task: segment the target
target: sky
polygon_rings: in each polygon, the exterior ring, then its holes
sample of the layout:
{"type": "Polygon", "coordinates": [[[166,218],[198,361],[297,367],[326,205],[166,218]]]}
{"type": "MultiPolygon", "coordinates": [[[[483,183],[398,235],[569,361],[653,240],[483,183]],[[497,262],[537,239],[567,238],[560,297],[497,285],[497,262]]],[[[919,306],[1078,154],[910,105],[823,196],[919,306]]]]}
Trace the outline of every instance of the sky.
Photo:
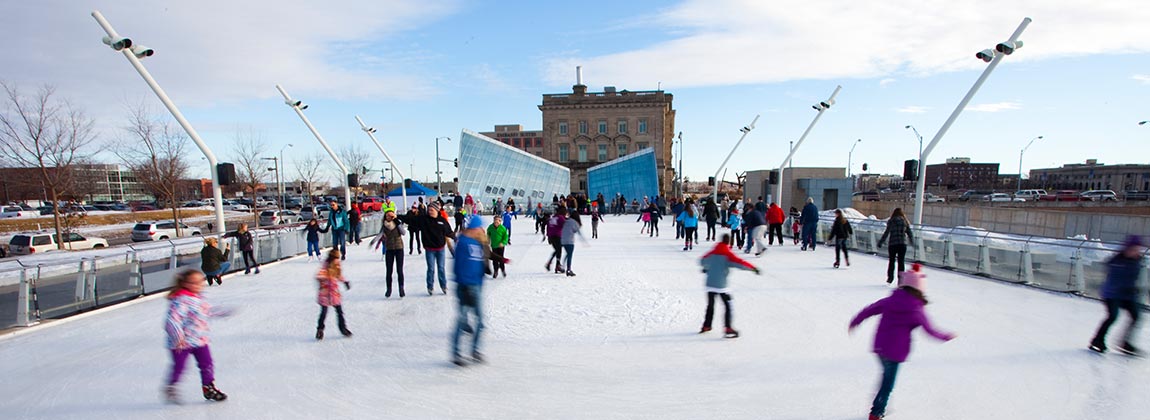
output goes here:
{"type": "MultiPolygon", "coordinates": [[[[384,160],[353,118],[361,115],[408,177],[434,178],[436,136],[444,159],[456,158],[460,130],[490,131],[496,124],[521,124],[527,129],[541,129],[541,95],[571,92],[577,64],[591,92],[610,86],[634,91],[662,89],[674,95],[676,131],[682,131],[684,174],[695,181],[713,175],[756,114],[762,117],[728,164],[729,173],[777,167],[817,113],[810,106],[827,98],[839,84],[843,90],[795,154],[794,166],[846,166],[850,160],[853,172],[901,173],[903,160],[918,157],[918,138],[904,126],[913,125],[929,143],[986,66],[974,53],[1008,39],[1025,16],[1034,19],[1021,37],[1025,46],[1004,59],[926,160],[929,165],[955,156],[1002,164],[1000,173],[1018,173],[1020,151],[1033,137],[1044,136],[1025,152],[1023,170],[1096,160],[1105,163],[1149,163],[1150,119],[1145,100],[1150,89],[1150,9],[1136,1],[884,1],[878,4],[847,1],[654,0],[558,2],[457,0],[437,1],[394,0],[194,2],[48,0],[0,3],[0,23],[17,41],[0,43],[0,80],[29,91],[46,84],[96,120],[101,141],[123,137],[128,104],[145,103],[160,117],[167,113],[124,57],[99,42],[104,33],[90,14],[99,9],[120,34],[155,49],[157,54],[142,61],[219,158],[231,162],[237,133],[258,133],[266,139],[269,157],[284,151],[290,177],[295,159],[324,150],[275,89],[276,83],[309,106],[306,115],[333,148],[358,147],[373,154],[373,169],[383,168],[384,160]]],[[[193,175],[206,177],[208,166],[192,146],[193,175]]],[[[96,147],[96,159],[115,162],[96,147]]],[[[445,163],[445,179],[456,175],[445,163]]]]}

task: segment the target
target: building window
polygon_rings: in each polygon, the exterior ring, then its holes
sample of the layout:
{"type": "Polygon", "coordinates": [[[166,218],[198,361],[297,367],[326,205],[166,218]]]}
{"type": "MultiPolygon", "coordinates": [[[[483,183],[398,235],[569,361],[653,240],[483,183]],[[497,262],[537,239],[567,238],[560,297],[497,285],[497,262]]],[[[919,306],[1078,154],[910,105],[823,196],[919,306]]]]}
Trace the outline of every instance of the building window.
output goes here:
{"type": "Polygon", "coordinates": [[[535,147],[542,147],[543,145],[543,138],[540,137],[535,139],[535,147]]]}
{"type": "Polygon", "coordinates": [[[588,152],[587,151],[587,145],[585,144],[581,144],[579,145],[578,146],[578,161],[581,162],[587,162],[588,158],[587,157],[588,152]]]}
{"type": "Polygon", "coordinates": [[[598,125],[598,134],[607,134],[607,121],[605,120],[599,120],[598,125]]]}
{"type": "Polygon", "coordinates": [[[598,161],[602,162],[606,162],[608,159],[608,144],[598,144],[598,161]]]}
{"type": "Polygon", "coordinates": [[[568,135],[568,126],[566,122],[561,122],[558,124],[559,134],[559,135],[564,136],[568,135]]]}
{"type": "Polygon", "coordinates": [[[638,133],[641,134],[646,134],[648,130],[647,129],[647,120],[645,119],[640,119],[638,122],[638,133]]]}
{"type": "Polygon", "coordinates": [[[587,135],[588,133],[588,129],[587,122],[585,121],[579,121],[578,124],[579,135],[587,135]]]}
{"type": "Polygon", "coordinates": [[[637,149],[639,150],[643,150],[647,148],[648,148],[648,144],[644,142],[639,142],[641,143],[637,143],[637,149]]]}
{"type": "Polygon", "coordinates": [[[569,161],[569,145],[565,144],[559,144],[559,154],[558,159],[560,163],[565,163],[569,161]]]}
{"type": "Polygon", "coordinates": [[[512,145],[515,147],[520,147],[520,138],[513,138],[512,141],[512,145]]]}
{"type": "Polygon", "coordinates": [[[622,143],[617,145],[618,151],[618,156],[616,157],[622,157],[626,155],[627,155],[628,150],[628,146],[626,143],[622,143]]]}
{"type": "Polygon", "coordinates": [[[627,121],[625,120],[619,120],[617,124],[618,134],[627,134],[627,121]]]}

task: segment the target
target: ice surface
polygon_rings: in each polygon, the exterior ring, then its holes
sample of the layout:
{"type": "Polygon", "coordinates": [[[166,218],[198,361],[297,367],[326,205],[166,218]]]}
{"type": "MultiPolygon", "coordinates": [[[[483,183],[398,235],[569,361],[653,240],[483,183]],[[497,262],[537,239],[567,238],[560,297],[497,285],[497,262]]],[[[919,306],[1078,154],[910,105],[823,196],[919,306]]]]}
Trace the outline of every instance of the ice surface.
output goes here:
{"type": "MultiPolygon", "coordinates": [[[[864,419],[877,385],[879,366],[869,347],[877,320],[868,320],[852,337],[845,332],[848,321],[862,307],[887,295],[884,258],[854,254],[852,267],[834,270],[832,248],[802,253],[796,246],[779,246],[750,261],[764,269],[763,276],[734,270],[731,281],[739,340],[724,340],[719,332],[697,335],[705,306],[704,280],[696,260],[712,245],[707,242],[686,253],[667,222],[659,239],[640,235],[633,216],[609,217],[600,226],[600,238],[576,246],[573,278],[546,273],[542,267],[551,249],[534,234],[529,218],[514,221],[508,279],[488,280],[484,292],[486,365],[458,368],[448,363],[448,339],[456,312],[452,296],[425,294],[424,261],[418,254],[406,257],[406,299],[383,299],[384,262],[364,245],[350,247],[346,270],[353,287],[343,301],[354,338],[342,338],[329,318],[328,339],[315,342],[315,264],[299,258],[264,267],[261,276],[231,276],[205,293],[214,305],[237,309],[233,317],[213,320],[212,344],[218,386],[231,396],[225,403],[205,403],[199,396],[197,371],[191,361],[179,387],[185,406],[163,405],[159,391],[169,363],[161,327],[166,300],[149,300],[0,340],[0,411],[4,418],[103,418],[144,419],[226,418],[707,419],[864,419]]],[[[1100,302],[929,269],[928,311],[937,327],[960,335],[945,345],[916,332],[912,358],[903,365],[890,404],[889,419],[1143,419],[1150,408],[1147,362],[1115,354],[1095,355],[1084,349],[1104,313],[1100,302]]],[[[1125,318],[1112,331],[1111,346],[1117,346],[1125,318]]]]}

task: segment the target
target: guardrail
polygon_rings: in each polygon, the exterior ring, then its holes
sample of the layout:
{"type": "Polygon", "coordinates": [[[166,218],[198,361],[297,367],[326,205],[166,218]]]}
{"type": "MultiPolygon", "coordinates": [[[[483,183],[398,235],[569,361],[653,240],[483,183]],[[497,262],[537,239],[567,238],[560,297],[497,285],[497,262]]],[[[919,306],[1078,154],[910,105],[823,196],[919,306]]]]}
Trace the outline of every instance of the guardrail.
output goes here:
{"type": "MultiPolygon", "coordinates": [[[[172,287],[175,273],[185,268],[199,268],[203,236],[142,243],[99,250],[53,254],[56,258],[27,265],[19,261],[0,270],[0,286],[0,330],[18,326],[30,326],[47,319],[64,317],[167,290],[172,287]]],[[[306,253],[306,232],[301,224],[283,228],[254,230],[254,255],[260,264],[276,261],[306,253]]],[[[381,215],[362,218],[360,229],[365,237],[380,231],[381,215]]],[[[231,260],[233,272],[243,269],[243,258],[233,237],[231,260]]],[[[320,234],[320,247],[331,246],[331,234],[320,234]]]]}

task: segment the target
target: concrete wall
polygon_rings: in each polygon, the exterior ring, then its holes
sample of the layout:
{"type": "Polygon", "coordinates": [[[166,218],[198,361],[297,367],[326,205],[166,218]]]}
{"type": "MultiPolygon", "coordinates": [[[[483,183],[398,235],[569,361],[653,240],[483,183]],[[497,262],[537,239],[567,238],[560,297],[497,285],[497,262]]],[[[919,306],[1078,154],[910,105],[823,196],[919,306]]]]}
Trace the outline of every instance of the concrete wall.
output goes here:
{"type": "MultiPolygon", "coordinates": [[[[1150,215],[1103,214],[1098,212],[1056,210],[1020,207],[971,206],[964,204],[936,203],[926,203],[923,219],[923,224],[946,227],[972,226],[996,232],[1057,238],[1063,238],[1084,235],[1088,238],[1111,242],[1121,242],[1128,234],[1150,235],[1150,215]]],[[[876,202],[855,201],[850,205],[866,215],[873,215],[881,219],[888,217],[895,207],[902,207],[909,217],[913,212],[913,203],[884,201],[876,202]]]]}

